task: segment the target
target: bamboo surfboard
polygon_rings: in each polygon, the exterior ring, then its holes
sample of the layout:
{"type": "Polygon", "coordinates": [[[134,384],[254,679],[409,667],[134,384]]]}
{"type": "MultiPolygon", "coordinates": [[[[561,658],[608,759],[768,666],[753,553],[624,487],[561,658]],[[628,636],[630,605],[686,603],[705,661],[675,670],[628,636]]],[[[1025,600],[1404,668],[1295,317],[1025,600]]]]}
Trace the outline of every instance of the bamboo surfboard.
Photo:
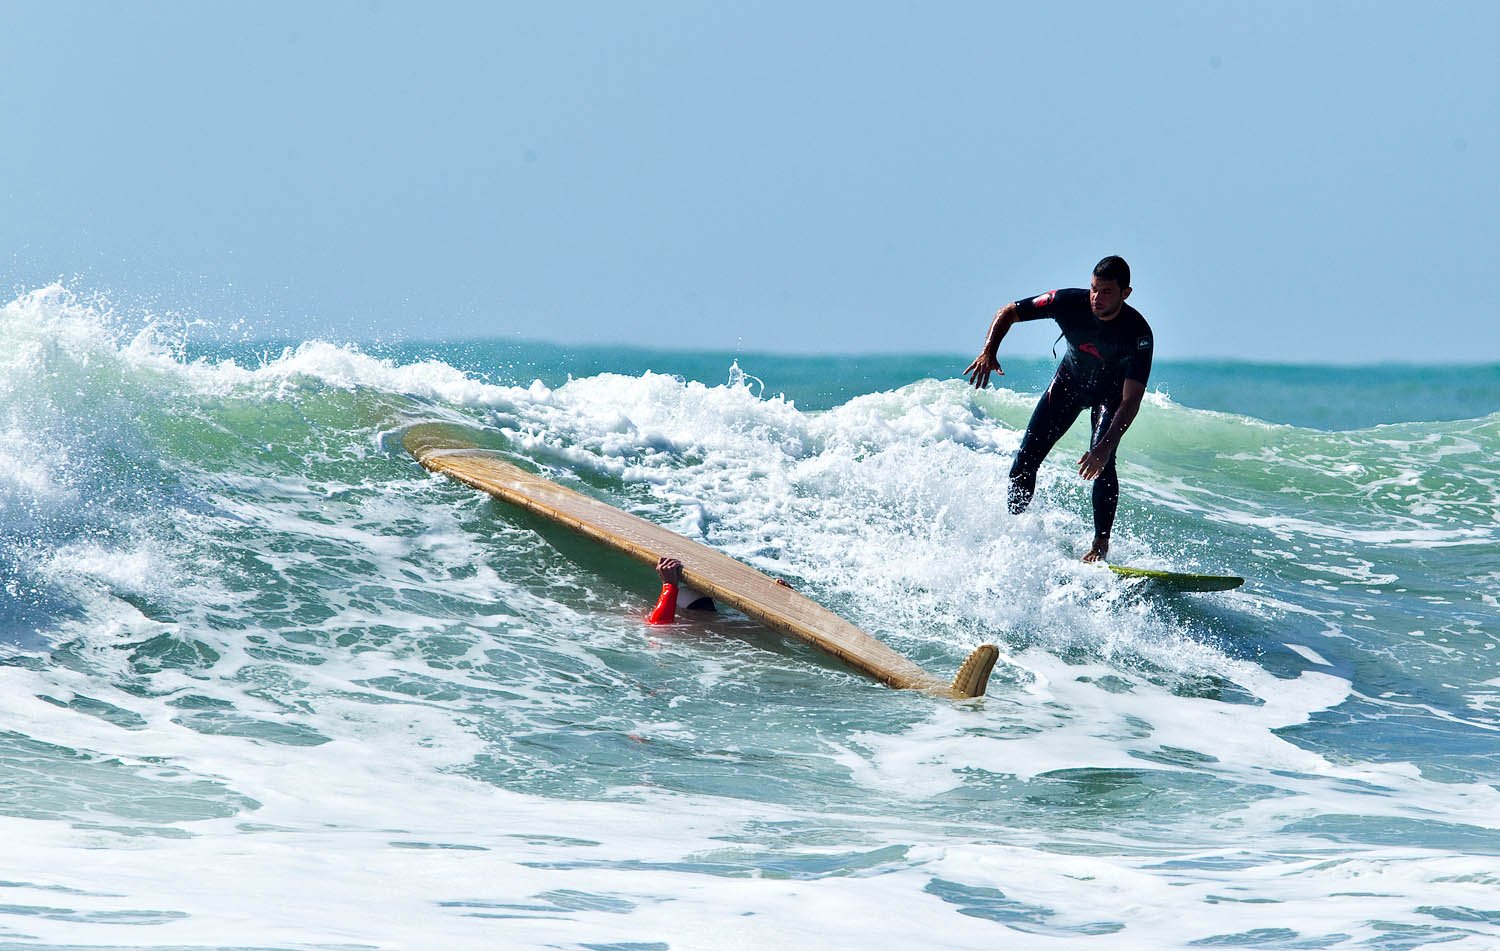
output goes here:
{"type": "Polygon", "coordinates": [[[675,557],[683,563],[683,583],[732,607],[774,631],[804,641],[893,688],[919,690],[954,699],[983,696],[999,651],[992,643],[975,648],[951,682],[943,680],[815,602],[740,561],[703,544],[511,464],[492,451],[481,449],[449,427],[430,423],[409,429],[402,440],[406,449],[425,469],[451,477],[653,567],[660,557],[675,557]]]}

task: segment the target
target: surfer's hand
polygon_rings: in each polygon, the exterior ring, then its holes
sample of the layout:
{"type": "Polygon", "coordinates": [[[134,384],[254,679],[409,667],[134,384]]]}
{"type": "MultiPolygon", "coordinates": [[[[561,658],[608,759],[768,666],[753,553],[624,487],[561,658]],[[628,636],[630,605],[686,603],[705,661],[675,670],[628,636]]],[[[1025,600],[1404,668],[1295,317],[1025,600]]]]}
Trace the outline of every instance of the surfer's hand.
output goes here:
{"type": "Polygon", "coordinates": [[[1079,475],[1086,480],[1092,480],[1099,476],[1108,463],[1110,454],[1091,450],[1083,455],[1079,461],[1079,475]]]}
{"type": "Polygon", "coordinates": [[[969,383],[977,389],[982,389],[988,386],[990,377],[992,372],[1001,375],[1005,375],[996,355],[983,351],[969,366],[963,373],[969,377],[969,383]]]}
{"type": "Polygon", "coordinates": [[[663,557],[657,562],[656,570],[660,579],[666,584],[680,584],[682,567],[681,562],[675,558],[663,557]]]}

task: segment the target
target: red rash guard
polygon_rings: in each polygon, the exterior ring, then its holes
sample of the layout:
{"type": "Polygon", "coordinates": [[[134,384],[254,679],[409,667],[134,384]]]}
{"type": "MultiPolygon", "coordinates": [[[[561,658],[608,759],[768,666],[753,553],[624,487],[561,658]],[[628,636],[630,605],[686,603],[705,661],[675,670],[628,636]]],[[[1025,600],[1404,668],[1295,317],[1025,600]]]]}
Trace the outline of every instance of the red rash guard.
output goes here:
{"type": "Polygon", "coordinates": [[[658,603],[647,619],[647,623],[654,625],[672,624],[675,619],[678,595],[678,585],[664,582],[658,603]]]}

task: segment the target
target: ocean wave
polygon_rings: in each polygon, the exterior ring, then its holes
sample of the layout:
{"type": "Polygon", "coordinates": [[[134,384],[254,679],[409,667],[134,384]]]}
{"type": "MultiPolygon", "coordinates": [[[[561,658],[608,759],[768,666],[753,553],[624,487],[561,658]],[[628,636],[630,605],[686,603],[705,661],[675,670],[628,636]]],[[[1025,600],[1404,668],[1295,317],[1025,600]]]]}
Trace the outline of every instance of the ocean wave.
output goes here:
{"type": "Polygon", "coordinates": [[[566,357],[507,362],[515,348],[363,347],[324,341],[196,347],[183,321],[131,321],[53,286],[0,307],[1,528],[0,697],[0,816],[20,857],[51,877],[10,883],[55,941],[125,940],[147,922],[178,941],[287,939],[242,926],[243,881],[202,876],[184,886],[181,868],[262,868],[257,888],[288,891],[266,916],[329,884],[319,857],[332,850],[377,873],[327,886],[349,923],[400,875],[416,921],[440,906],[478,947],[477,915],[526,913],[522,934],[539,942],[561,921],[575,939],[688,933],[650,910],[691,899],[694,921],[795,916],[804,889],[840,889],[855,902],[873,880],[895,906],[950,923],[1004,922],[1063,941],[1121,932],[1141,947],[1315,936],[1333,914],[1373,939],[1431,919],[1463,924],[1441,934],[1481,942],[1496,929],[1480,909],[1493,848],[1495,694],[1493,457],[1500,417],[1329,432],[1188,407],[1154,393],[1125,442],[1115,557],[1143,564],[1244,573],[1243,591],[1191,598],[1150,594],[1077,560],[1090,535],[1088,491],[1072,471],[1084,434],[1070,433],[1043,472],[1035,505],[1019,518],[1003,510],[1009,463],[1037,394],[916,375],[868,389],[851,384],[811,411],[786,394],[776,357],[750,358],[569,377],[566,357]],[[978,639],[1005,649],[987,700],[959,707],[886,690],[731,615],[661,633],[639,621],[656,583],[649,571],[577,545],[457,484],[425,474],[398,446],[404,427],[438,418],[556,478],[776,573],[931,667],[953,666],[978,639]],[[1076,914],[1079,880],[1110,883],[1097,915],[1076,914]],[[1291,910],[1276,934],[1256,930],[1266,902],[1291,910]],[[1349,876],[1377,878],[1380,896],[1349,897],[1349,876]],[[126,877],[98,873],[101,842],[112,870],[141,856],[126,877]],[[61,887],[76,910],[45,903],[61,887]],[[1204,902],[1229,912],[1201,924],[1204,902]]]}

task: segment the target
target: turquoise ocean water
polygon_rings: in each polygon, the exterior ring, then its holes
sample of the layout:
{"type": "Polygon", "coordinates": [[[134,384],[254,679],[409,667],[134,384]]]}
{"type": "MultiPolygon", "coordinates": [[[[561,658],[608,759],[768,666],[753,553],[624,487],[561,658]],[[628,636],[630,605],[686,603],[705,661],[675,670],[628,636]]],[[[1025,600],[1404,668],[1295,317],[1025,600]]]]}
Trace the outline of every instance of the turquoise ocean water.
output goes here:
{"type": "Polygon", "coordinates": [[[1306,948],[1497,948],[1500,932],[1500,367],[1298,367],[1163,362],[1122,452],[1117,562],[1247,576],[1239,592],[1175,597],[1143,592],[1077,560],[1089,539],[1087,489],[1073,473],[1082,427],[1053,454],[1031,512],[1011,518],[1001,505],[1010,458],[1052,361],[1010,360],[1000,388],[976,394],[957,378],[967,355],[810,358],[461,341],[358,347],[321,342],[242,343],[116,318],[54,286],[0,308],[0,808],[0,948],[1306,948]],[[432,420],[457,423],[560,480],[779,575],[933,670],[949,671],[986,639],[1003,650],[987,699],[961,705],[889,690],[733,615],[650,630],[640,620],[657,587],[652,575],[420,469],[399,448],[405,427],[432,420]]]}

